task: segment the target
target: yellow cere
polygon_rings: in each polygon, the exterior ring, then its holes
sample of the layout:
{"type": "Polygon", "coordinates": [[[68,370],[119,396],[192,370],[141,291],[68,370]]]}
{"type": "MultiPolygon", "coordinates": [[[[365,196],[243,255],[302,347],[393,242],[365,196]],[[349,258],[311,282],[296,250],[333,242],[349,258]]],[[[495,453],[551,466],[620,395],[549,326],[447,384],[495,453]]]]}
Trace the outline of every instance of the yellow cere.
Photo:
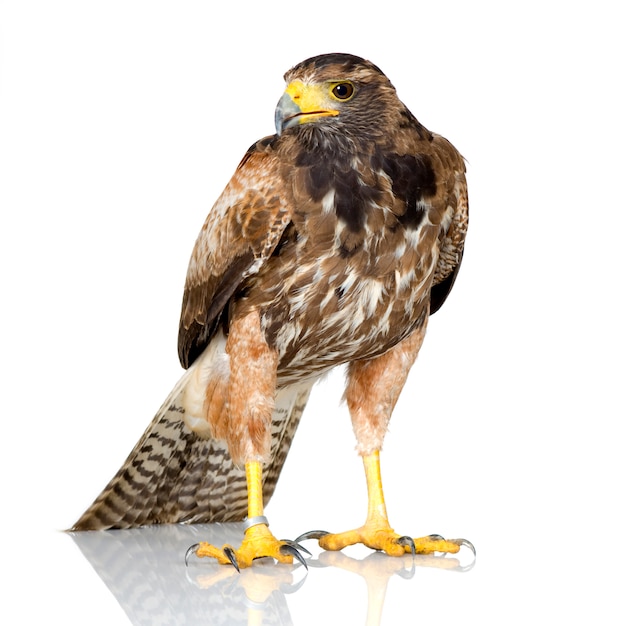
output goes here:
{"type": "Polygon", "coordinates": [[[286,92],[298,107],[302,113],[299,117],[299,123],[305,123],[316,117],[325,116],[335,116],[339,115],[339,111],[333,108],[333,104],[330,92],[327,84],[306,84],[299,80],[290,82],[286,89],[286,92]]]}

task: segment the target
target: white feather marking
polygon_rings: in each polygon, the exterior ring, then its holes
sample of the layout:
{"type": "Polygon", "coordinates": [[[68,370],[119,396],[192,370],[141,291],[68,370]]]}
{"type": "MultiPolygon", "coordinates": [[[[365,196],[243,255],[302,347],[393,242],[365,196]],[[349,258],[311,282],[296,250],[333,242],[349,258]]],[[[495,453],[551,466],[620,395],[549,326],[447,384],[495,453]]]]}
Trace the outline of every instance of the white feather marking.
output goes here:
{"type": "Polygon", "coordinates": [[[429,203],[425,202],[422,200],[418,200],[416,204],[417,211],[422,210],[424,215],[422,219],[422,224],[432,225],[429,215],[429,210],[433,206],[429,203]]]}
{"type": "Polygon", "coordinates": [[[276,345],[283,347],[280,352],[279,357],[283,355],[287,348],[295,342],[296,342],[302,333],[302,327],[300,322],[294,320],[290,323],[283,325],[277,334],[276,345]]]}
{"type": "Polygon", "coordinates": [[[335,189],[331,187],[325,195],[322,200],[322,211],[326,214],[334,212],[335,208],[335,189]]]}
{"type": "Polygon", "coordinates": [[[340,286],[341,291],[345,294],[351,289],[358,277],[357,272],[351,271],[340,286]]]}
{"type": "Polygon", "coordinates": [[[426,230],[422,228],[419,228],[415,230],[405,230],[405,242],[407,248],[417,248],[419,242],[421,237],[420,237],[426,230]]]}
{"type": "Polygon", "coordinates": [[[190,377],[181,397],[181,403],[185,410],[183,418],[186,425],[194,432],[201,436],[206,437],[210,435],[210,427],[206,417],[204,407],[206,390],[208,382],[211,378],[218,377],[227,380],[230,374],[230,366],[229,357],[225,350],[226,339],[221,331],[211,342],[194,363],[190,369],[190,377]]]}
{"type": "Polygon", "coordinates": [[[365,313],[365,317],[372,317],[375,313],[378,306],[382,299],[383,289],[383,285],[382,281],[375,279],[370,279],[366,280],[363,280],[359,285],[361,293],[361,299],[360,303],[365,313]]]}
{"type": "Polygon", "coordinates": [[[395,256],[396,260],[397,260],[401,259],[404,255],[406,251],[407,246],[406,241],[405,242],[401,242],[396,248],[395,252],[395,256]]]}
{"type": "Polygon", "coordinates": [[[364,313],[362,307],[358,307],[354,312],[354,314],[346,320],[348,323],[348,332],[353,335],[363,323],[365,319],[364,313]]]}
{"type": "Polygon", "coordinates": [[[396,295],[400,295],[400,293],[406,290],[411,287],[415,278],[415,271],[412,267],[410,270],[405,273],[401,273],[400,271],[396,270],[395,274],[396,282],[396,295]]]}

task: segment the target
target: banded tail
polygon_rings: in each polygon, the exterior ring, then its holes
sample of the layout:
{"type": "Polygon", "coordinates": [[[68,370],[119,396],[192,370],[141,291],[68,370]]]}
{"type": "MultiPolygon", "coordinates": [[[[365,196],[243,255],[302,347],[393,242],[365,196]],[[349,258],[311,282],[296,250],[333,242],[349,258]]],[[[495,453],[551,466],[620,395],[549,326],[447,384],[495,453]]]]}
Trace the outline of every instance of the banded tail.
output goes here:
{"type": "MultiPolygon", "coordinates": [[[[200,436],[190,429],[185,422],[184,392],[198,366],[194,363],[178,382],[123,465],[102,492],[74,525],[71,530],[93,530],[117,528],[129,528],[152,524],[234,522],[243,520],[247,514],[247,497],[245,471],[234,464],[223,441],[200,436]]],[[[273,492],[314,381],[310,380],[285,387],[277,391],[275,408],[272,419],[271,458],[264,471],[264,499],[267,504],[273,492]]]]}

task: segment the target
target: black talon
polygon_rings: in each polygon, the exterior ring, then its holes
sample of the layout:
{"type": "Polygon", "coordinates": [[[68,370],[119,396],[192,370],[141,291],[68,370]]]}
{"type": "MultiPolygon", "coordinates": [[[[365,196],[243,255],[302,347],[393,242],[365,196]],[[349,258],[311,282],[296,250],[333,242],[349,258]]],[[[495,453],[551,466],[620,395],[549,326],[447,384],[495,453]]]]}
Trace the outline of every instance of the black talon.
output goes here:
{"type": "Polygon", "coordinates": [[[434,540],[444,540],[446,539],[442,536],[438,534],[431,534],[430,536],[429,534],[429,539],[434,540]]]}
{"type": "Polygon", "coordinates": [[[188,566],[188,561],[189,557],[192,552],[195,553],[198,548],[200,544],[198,543],[191,545],[187,550],[185,556],[185,564],[187,568],[188,566]]]}
{"type": "Polygon", "coordinates": [[[230,546],[225,546],[223,549],[224,554],[225,554],[231,563],[240,574],[240,568],[238,564],[235,552],[230,546]]]}
{"type": "Polygon", "coordinates": [[[280,552],[283,554],[287,554],[292,556],[295,558],[308,570],[308,566],[304,558],[296,548],[288,543],[286,543],[280,547],[280,552]]]}
{"type": "Polygon", "coordinates": [[[318,540],[327,535],[330,534],[328,531],[318,530],[313,530],[304,533],[297,537],[295,540],[296,543],[300,543],[302,541],[309,539],[318,539],[318,540]]]}
{"type": "Polygon", "coordinates": [[[474,546],[469,540],[463,539],[454,539],[452,541],[461,547],[464,546],[469,548],[472,552],[475,558],[476,556],[476,550],[474,546]]]}
{"type": "Polygon", "coordinates": [[[306,548],[295,541],[287,540],[283,539],[281,541],[288,545],[292,546],[296,549],[300,551],[305,552],[308,556],[312,556],[312,553],[306,549],[306,548]]]}
{"type": "Polygon", "coordinates": [[[403,536],[396,539],[396,543],[403,546],[409,546],[412,554],[414,557],[416,554],[416,550],[415,543],[412,537],[408,536],[403,536]]]}

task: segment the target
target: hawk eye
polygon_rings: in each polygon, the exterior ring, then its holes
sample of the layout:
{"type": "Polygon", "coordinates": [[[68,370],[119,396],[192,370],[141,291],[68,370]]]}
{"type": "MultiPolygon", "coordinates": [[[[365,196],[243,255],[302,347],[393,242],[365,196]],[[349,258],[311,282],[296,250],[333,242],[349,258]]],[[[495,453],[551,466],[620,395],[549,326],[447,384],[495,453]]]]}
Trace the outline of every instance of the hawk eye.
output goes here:
{"type": "Polygon", "coordinates": [[[347,82],[342,82],[337,84],[332,88],[331,92],[333,96],[337,99],[342,100],[347,100],[351,98],[354,93],[354,87],[351,83],[347,82]]]}

